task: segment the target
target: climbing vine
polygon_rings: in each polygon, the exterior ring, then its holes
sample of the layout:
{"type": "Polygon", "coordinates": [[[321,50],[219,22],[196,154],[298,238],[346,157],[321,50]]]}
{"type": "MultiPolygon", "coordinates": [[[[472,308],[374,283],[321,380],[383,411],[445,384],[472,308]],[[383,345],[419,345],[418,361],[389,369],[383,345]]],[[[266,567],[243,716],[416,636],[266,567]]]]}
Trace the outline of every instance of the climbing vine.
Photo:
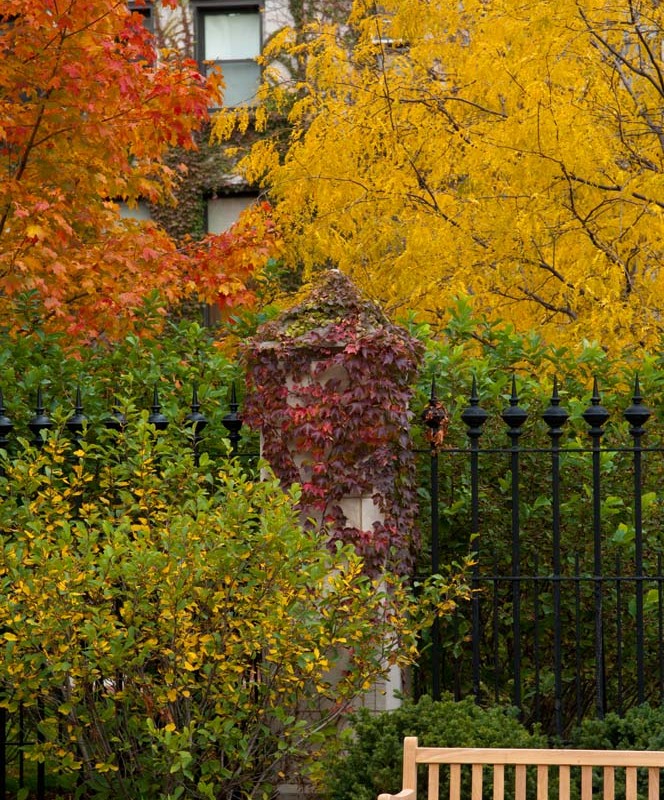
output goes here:
{"type": "Polygon", "coordinates": [[[417,509],[413,457],[409,434],[411,385],[421,353],[421,345],[383,315],[375,305],[361,298],[348,279],[337,270],[329,270],[322,285],[303,302],[276,320],[263,325],[244,349],[249,387],[245,420],[263,434],[263,454],[284,484],[302,483],[301,513],[313,523],[329,525],[331,547],[338,541],[355,546],[370,573],[385,568],[404,574],[412,567],[417,539],[415,519],[417,509]],[[348,497],[371,497],[383,519],[364,531],[350,524],[341,501],[348,497]]]}

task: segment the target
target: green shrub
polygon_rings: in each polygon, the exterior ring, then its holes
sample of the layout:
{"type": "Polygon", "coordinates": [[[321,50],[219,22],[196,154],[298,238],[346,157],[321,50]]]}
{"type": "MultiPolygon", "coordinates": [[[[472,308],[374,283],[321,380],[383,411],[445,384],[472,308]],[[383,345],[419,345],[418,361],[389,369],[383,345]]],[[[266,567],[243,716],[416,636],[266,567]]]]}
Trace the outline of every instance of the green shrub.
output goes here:
{"type": "MultiPolygon", "coordinates": [[[[608,713],[604,719],[587,719],[571,732],[570,746],[576,749],[623,750],[664,750],[664,706],[655,707],[645,704],[629,709],[622,717],[615,713],[608,713]]],[[[648,798],[648,781],[647,770],[643,769],[638,772],[638,798],[648,798]]],[[[616,770],[616,800],[622,800],[625,796],[624,770],[616,770]]],[[[602,775],[599,769],[593,772],[594,793],[601,794],[602,775]]],[[[575,783],[572,787],[572,796],[580,796],[580,776],[573,770],[572,777],[575,783]]]]}
{"type": "MultiPolygon", "coordinates": [[[[425,696],[416,703],[406,702],[396,710],[374,715],[363,709],[354,714],[339,750],[324,760],[319,778],[323,796],[328,800],[374,800],[380,792],[397,793],[402,786],[403,740],[405,736],[418,736],[420,746],[494,747],[547,747],[546,739],[538,732],[530,733],[517,721],[515,709],[504,707],[481,708],[469,699],[456,702],[449,698],[436,702],[425,696]]],[[[441,770],[441,797],[445,797],[448,790],[447,775],[441,770]]],[[[424,783],[420,789],[426,792],[424,783]]]]}
{"type": "Polygon", "coordinates": [[[16,458],[0,452],[0,703],[14,720],[21,704],[37,730],[25,757],[46,762],[48,775],[78,776],[80,798],[216,798],[238,792],[249,797],[270,796],[286,765],[302,757],[326,726],[393,661],[413,648],[407,602],[395,585],[392,596],[363,574],[360,562],[348,548],[330,553],[320,532],[302,530],[297,514],[297,489],[285,495],[273,478],[253,481],[233,461],[215,469],[205,453],[197,466],[173,429],[156,436],[144,411],[124,432],[74,447],[69,437],[55,429],[39,452],[26,445],[16,458]],[[339,680],[330,672],[340,659],[346,668],[339,680]]]}
{"type": "Polygon", "coordinates": [[[622,718],[616,713],[608,713],[604,719],[586,719],[571,733],[571,745],[578,749],[664,750],[664,706],[652,707],[647,704],[630,708],[622,718]]]}

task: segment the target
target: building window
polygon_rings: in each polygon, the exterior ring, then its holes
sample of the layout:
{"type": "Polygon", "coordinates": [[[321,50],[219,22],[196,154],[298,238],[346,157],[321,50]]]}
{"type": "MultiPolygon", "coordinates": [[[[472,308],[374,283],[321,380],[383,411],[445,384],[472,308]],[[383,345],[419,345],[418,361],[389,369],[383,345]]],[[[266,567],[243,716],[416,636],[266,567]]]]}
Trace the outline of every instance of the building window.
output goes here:
{"type": "Polygon", "coordinates": [[[143,18],[146,29],[152,34],[154,34],[154,22],[152,4],[152,0],[146,0],[146,2],[141,2],[138,0],[131,0],[128,4],[129,9],[131,12],[140,14],[143,18]]]}
{"type": "Polygon", "coordinates": [[[249,195],[236,195],[212,198],[207,201],[207,232],[217,234],[227,231],[237,220],[241,212],[253,204],[256,200],[256,195],[253,194],[249,195]]]}
{"type": "Polygon", "coordinates": [[[145,202],[141,201],[130,207],[126,202],[120,201],[118,205],[120,217],[130,219],[141,221],[150,221],[152,218],[149,207],[145,202]]]}
{"type": "MultiPolygon", "coordinates": [[[[227,231],[236,221],[243,210],[255,203],[257,198],[255,194],[246,194],[242,195],[232,195],[212,198],[207,201],[206,212],[206,224],[208,233],[218,234],[227,231]]],[[[213,305],[206,305],[203,309],[203,324],[208,327],[216,326],[221,320],[219,308],[213,305]]]]}
{"type": "Polygon", "coordinates": [[[259,5],[247,6],[206,6],[198,6],[197,21],[199,58],[201,62],[210,62],[202,67],[207,73],[214,65],[220,68],[225,82],[224,105],[231,106],[250,105],[254,104],[261,77],[260,68],[255,59],[261,53],[262,25],[259,5]]]}

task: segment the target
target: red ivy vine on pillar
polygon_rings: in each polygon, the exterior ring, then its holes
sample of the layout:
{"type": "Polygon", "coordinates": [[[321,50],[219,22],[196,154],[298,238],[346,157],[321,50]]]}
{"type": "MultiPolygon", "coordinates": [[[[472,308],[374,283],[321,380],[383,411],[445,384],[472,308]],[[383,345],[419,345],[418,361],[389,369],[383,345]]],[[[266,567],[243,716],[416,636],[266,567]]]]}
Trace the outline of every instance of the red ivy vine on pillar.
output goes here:
{"type": "Polygon", "coordinates": [[[403,329],[391,323],[375,305],[361,298],[349,280],[337,270],[329,270],[321,286],[303,302],[273,322],[265,324],[245,347],[249,388],[245,420],[263,435],[263,454],[285,486],[298,481],[302,486],[301,508],[304,516],[329,525],[331,547],[337,539],[354,545],[371,573],[386,568],[404,574],[412,567],[418,541],[415,520],[417,510],[413,453],[409,435],[411,386],[421,354],[421,345],[403,329]],[[340,505],[343,497],[371,496],[384,517],[368,531],[351,527],[340,505]]]}

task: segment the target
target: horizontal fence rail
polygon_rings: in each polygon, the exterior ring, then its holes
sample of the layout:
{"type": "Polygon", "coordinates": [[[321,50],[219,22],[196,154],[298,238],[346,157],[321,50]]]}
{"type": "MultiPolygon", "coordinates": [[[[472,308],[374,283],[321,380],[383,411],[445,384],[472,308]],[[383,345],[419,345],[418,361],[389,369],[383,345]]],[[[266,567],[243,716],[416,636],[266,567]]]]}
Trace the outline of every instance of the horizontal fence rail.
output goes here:
{"type": "Polygon", "coordinates": [[[472,599],[449,619],[435,622],[430,634],[429,659],[419,680],[419,689],[439,698],[444,690],[458,698],[474,695],[478,702],[510,703],[518,708],[525,723],[540,722],[548,733],[562,738],[584,717],[620,713],[643,701],[664,702],[664,594],[662,568],[664,549],[664,517],[661,492],[664,476],[664,446],[642,442],[652,413],[645,405],[637,377],[631,402],[622,414],[623,439],[612,447],[603,441],[610,415],[601,402],[596,380],[590,403],[581,415],[585,430],[563,443],[569,413],[562,407],[556,383],[548,406],[540,416],[548,446],[526,440],[525,422],[534,422],[520,405],[514,378],[508,407],[496,419],[481,407],[475,381],[467,409],[461,414],[468,442],[466,447],[446,447],[440,434],[450,423],[436,396],[435,383],[424,417],[430,443],[431,571],[458,555],[462,539],[473,557],[472,599]]]}

